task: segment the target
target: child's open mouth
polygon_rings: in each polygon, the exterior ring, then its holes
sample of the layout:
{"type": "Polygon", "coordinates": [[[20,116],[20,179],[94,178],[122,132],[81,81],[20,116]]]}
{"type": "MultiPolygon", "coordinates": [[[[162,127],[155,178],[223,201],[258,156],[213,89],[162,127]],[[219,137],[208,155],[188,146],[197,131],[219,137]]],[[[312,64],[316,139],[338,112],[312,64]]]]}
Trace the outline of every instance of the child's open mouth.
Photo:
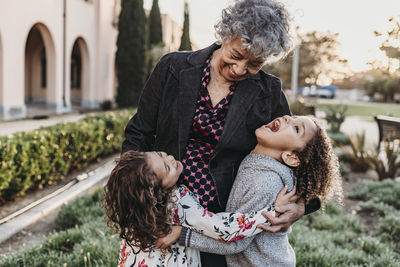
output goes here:
{"type": "Polygon", "coordinates": [[[270,124],[265,125],[265,127],[269,129],[273,132],[277,132],[280,128],[281,124],[281,122],[279,118],[276,118],[276,119],[269,123],[270,124]]]}

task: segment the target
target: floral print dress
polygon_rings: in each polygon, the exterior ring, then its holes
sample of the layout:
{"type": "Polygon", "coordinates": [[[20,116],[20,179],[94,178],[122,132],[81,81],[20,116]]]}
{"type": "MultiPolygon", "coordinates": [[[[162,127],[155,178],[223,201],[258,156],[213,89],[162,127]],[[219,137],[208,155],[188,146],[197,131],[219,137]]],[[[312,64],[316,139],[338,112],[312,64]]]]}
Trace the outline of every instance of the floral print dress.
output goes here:
{"type": "MultiPolygon", "coordinates": [[[[260,211],[247,214],[230,212],[213,213],[202,207],[197,196],[186,187],[182,185],[175,191],[176,206],[171,224],[181,225],[194,230],[202,234],[221,241],[222,242],[234,242],[243,238],[254,235],[263,230],[255,227],[261,223],[270,223],[260,214],[263,210],[274,216],[275,214],[272,206],[267,207],[260,211]]],[[[122,239],[121,243],[118,267],[129,267],[133,266],[144,267],[150,267],[154,266],[161,267],[193,267],[201,266],[199,250],[193,248],[180,246],[177,242],[171,246],[172,252],[168,252],[164,253],[159,249],[154,246],[150,248],[150,252],[144,252],[137,249],[135,254],[131,247],[122,239]]]]}

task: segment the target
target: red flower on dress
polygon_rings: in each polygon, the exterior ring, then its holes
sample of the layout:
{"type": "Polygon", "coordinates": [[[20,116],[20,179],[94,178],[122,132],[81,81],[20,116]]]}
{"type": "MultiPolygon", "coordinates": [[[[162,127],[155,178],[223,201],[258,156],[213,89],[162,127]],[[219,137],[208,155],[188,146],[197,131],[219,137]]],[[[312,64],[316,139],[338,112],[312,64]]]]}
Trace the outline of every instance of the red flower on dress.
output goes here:
{"type": "Polygon", "coordinates": [[[234,242],[245,238],[247,236],[241,235],[237,235],[239,236],[236,236],[230,239],[229,242],[234,242]]]}
{"type": "Polygon", "coordinates": [[[251,222],[245,224],[244,227],[243,231],[249,229],[251,229],[255,222],[255,220],[251,222]]]}
{"type": "Polygon", "coordinates": [[[147,263],[146,265],[145,263],[145,259],[143,259],[140,263],[139,261],[138,267],[148,267],[147,263]]]}
{"type": "Polygon", "coordinates": [[[181,225],[180,217],[179,217],[178,213],[178,209],[177,207],[174,211],[173,222],[174,224],[181,225]]]}
{"type": "Polygon", "coordinates": [[[180,197],[184,197],[187,193],[189,190],[185,185],[184,188],[180,193],[180,197]]]}
{"type": "Polygon", "coordinates": [[[239,224],[239,228],[242,229],[244,227],[245,221],[245,216],[243,213],[241,216],[237,218],[238,224],[239,224]]]}
{"type": "Polygon", "coordinates": [[[213,217],[214,215],[214,213],[208,211],[206,207],[203,212],[202,217],[204,217],[206,215],[210,216],[208,217],[213,217]]]}
{"type": "Polygon", "coordinates": [[[126,243],[122,241],[123,243],[123,247],[121,249],[120,256],[120,260],[119,265],[120,267],[124,267],[129,254],[127,253],[126,252],[126,247],[127,249],[126,243]]]}

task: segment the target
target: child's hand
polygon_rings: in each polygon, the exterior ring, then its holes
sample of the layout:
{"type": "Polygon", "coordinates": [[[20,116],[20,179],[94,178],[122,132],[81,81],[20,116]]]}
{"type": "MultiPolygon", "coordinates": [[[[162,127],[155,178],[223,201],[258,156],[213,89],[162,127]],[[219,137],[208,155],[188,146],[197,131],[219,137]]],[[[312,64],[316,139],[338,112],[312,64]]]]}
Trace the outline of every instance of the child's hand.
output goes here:
{"type": "MultiPolygon", "coordinates": [[[[274,204],[275,207],[279,206],[283,206],[291,203],[295,203],[298,199],[299,197],[300,196],[296,195],[296,186],[294,186],[292,191],[288,193],[286,193],[288,189],[288,188],[286,185],[278,194],[274,204]]],[[[276,213],[276,217],[277,217],[281,214],[277,212],[276,213]]]]}
{"type": "Polygon", "coordinates": [[[181,233],[182,227],[183,226],[179,226],[176,225],[172,226],[172,230],[171,233],[170,233],[164,237],[160,238],[156,241],[155,246],[162,249],[165,249],[169,247],[176,242],[179,238],[181,233]]]}

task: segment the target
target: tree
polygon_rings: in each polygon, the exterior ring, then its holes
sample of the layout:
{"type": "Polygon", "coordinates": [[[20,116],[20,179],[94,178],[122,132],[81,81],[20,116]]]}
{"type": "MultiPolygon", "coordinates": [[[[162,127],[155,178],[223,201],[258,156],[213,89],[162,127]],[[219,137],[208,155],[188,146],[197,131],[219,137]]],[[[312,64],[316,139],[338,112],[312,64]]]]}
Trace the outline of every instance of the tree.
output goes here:
{"type": "Polygon", "coordinates": [[[188,4],[185,0],[184,13],[184,24],[183,31],[181,39],[181,43],[179,49],[179,51],[188,50],[192,50],[192,49],[189,32],[189,13],[188,4]]]}
{"type": "Polygon", "coordinates": [[[153,0],[152,8],[150,13],[149,20],[149,44],[150,48],[163,42],[162,35],[162,24],[159,6],[158,5],[158,0],[153,0]]]}
{"type": "Polygon", "coordinates": [[[385,38],[383,42],[380,47],[381,50],[385,52],[386,55],[389,59],[389,70],[393,64],[392,64],[391,60],[400,60],[400,14],[397,19],[393,17],[391,17],[387,20],[392,24],[392,28],[384,34],[374,30],[374,34],[378,37],[382,37],[381,36],[385,38]]]}
{"type": "Polygon", "coordinates": [[[122,9],[119,17],[117,47],[116,59],[118,82],[117,94],[116,101],[119,107],[128,107],[136,105],[144,85],[146,70],[145,56],[146,46],[146,16],[143,7],[143,0],[122,0],[122,9]]]}
{"type": "MultiPolygon", "coordinates": [[[[348,72],[347,60],[341,59],[337,52],[337,48],[341,44],[337,41],[338,33],[333,34],[329,32],[326,33],[313,31],[300,36],[301,42],[299,52],[300,56],[299,61],[299,66],[298,81],[299,87],[316,84],[320,84],[340,77],[344,78],[348,72]]],[[[264,70],[274,74],[281,78],[285,87],[289,87],[291,83],[291,74],[293,58],[293,53],[290,53],[288,57],[277,63],[264,67],[264,70]]]]}

